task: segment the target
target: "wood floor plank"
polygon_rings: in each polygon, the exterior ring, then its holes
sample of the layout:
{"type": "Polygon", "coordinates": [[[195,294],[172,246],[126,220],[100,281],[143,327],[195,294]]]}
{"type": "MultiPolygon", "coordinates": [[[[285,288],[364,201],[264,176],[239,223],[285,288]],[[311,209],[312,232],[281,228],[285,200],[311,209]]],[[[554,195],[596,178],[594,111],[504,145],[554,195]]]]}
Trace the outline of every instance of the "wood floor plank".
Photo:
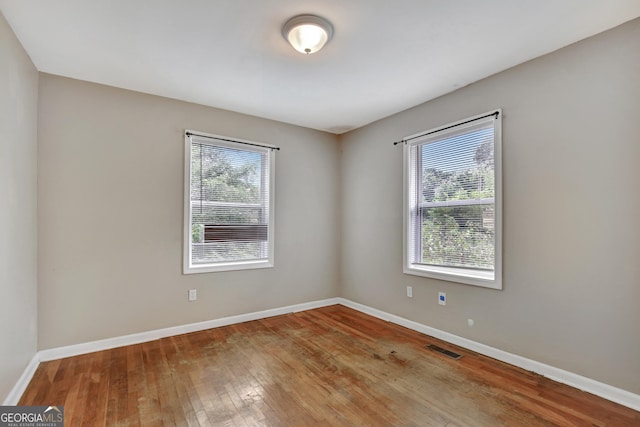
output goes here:
{"type": "Polygon", "coordinates": [[[90,354],[41,363],[21,399],[20,405],[64,405],[66,425],[75,426],[372,426],[491,426],[640,426],[640,413],[537,375],[342,306],[338,305],[207,330],[90,354]],[[431,343],[463,355],[463,359],[455,360],[426,348],[431,343]]]}

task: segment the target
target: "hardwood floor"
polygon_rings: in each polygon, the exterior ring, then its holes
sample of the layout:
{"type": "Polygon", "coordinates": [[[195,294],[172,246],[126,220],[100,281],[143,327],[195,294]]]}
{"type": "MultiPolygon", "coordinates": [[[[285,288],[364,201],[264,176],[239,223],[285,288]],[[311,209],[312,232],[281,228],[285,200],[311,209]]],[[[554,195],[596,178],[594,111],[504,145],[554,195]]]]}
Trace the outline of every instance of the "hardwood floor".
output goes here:
{"type": "Polygon", "coordinates": [[[640,413],[542,377],[341,306],[328,307],[167,338],[146,343],[41,363],[19,405],[64,405],[66,426],[158,426],[163,425],[218,426],[545,426],[640,426],[640,413]],[[424,347],[429,344],[435,344],[463,355],[458,361],[424,347]]]}

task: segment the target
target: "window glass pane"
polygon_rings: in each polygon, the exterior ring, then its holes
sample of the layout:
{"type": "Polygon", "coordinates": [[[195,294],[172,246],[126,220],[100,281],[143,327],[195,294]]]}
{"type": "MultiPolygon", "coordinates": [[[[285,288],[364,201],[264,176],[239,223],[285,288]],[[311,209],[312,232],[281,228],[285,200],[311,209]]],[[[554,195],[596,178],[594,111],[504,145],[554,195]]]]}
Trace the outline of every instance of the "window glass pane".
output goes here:
{"type": "Polygon", "coordinates": [[[493,125],[481,127],[464,133],[439,139],[422,145],[420,150],[421,154],[422,190],[421,194],[423,202],[441,202],[446,201],[490,198],[494,198],[494,138],[493,125]]]}
{"type": "Polygon", "coordinates": [[[193,143],[192,148],[191,183],[191,194],[192,200],[202,200],[233,203],[261,203],[261,178],[263,174],[263,154],[257,152],[233,149],[225,147],[193,143]]]}
{"type": "Polygon", "coordinates": [[[191,214],[191,261],[193,265],[259,260],[268,259],[269,219],[269,171],[268,152],[249,149],[245,150],[215,145],[191,142],[191,167],[190,192],[191,214]]]}
{"type": "Polygon", "coordinates": [[[420,250],[416,254],[415,263],[428,265],[492,270],[494,266],[494,133],[493,124],[485,122],[441,135],[436,135],[419,146],[418,156],[415,160],[419,168],[420,176],[418,184],[421,203],[415,211],[420,217],[416,245],[420,250]]]}
{"type": "Polygon", "coordinates": [[[421,247],[422,259],[416,263],[441,266],[469,268],[493,270],[494,262],[494,240],[495,236],[494,223],[494,205],[490,204],[465,206],[422,208],[422,236],[421,247]]]}
{"type": "Polygon", "coordinates": [[[209,264],[218,262],[241,261],[245,261],[258,260],[264,258],[264,242],[251,241],[245,242],[235,240],[233,241],[220,241],[204,243],[194,243],[192,247],[192,264],[197,265],[209,264]]]}

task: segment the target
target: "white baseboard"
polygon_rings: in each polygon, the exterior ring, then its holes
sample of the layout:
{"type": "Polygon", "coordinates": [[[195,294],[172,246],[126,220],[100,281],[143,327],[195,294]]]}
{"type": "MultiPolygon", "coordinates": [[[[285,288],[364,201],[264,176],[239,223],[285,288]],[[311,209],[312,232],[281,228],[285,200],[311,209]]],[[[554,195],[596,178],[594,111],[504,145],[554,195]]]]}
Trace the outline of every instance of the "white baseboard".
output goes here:
{"type": "Polygon", "coordinates": [[[21,397],[32,378],[40,362],[37,352],[30,361],[20,377],[14,386],[6,397],[3,403],[4,406],[13,406],[17,405],[21,397]]]}
{"type": "Polygon", "coordinates": [[[541,375],[558,382],[565,384],[630,408],[640,412],[640,395],[561,369],[514,354],[492,347],[452,334],[358,303],[342,298],[338,298],[341,304],[377,318],[388,321],[442,340],[487,356],[541,375]]]}
{"type": "Polygon", "coordinates": [[[633,409],[640,411],[640,395],[636,394],[554,367],[452,334],[343,298],[328,299],[217,319],[112,338],[40,351],[33,358],[5,400],[3,405],[16,405],[23,393],[41,361],[46,361],[141,343],[176,335],[193,332],[296,312],[338,304],[346,306],[364,313],[408,328],[493,358],[542,375],[558,382],[563,383],[633,409]]]}

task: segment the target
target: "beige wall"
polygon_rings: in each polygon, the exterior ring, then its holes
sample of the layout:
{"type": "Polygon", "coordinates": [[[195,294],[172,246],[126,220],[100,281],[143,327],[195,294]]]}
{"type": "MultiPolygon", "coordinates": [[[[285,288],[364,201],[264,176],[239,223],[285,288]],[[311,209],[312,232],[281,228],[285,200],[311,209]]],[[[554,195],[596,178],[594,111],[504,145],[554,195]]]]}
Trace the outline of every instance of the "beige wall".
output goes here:
{"type": "Polygon", "coordinates": [[[38,73],[2,15],[0,13],[0,403],[4,400],[36,352],[37,336],[37,296],[36,171],[38,73]]]}
{"type": "Polygon", "coordinates": [[[524,64],[417,107],[387,118],[342,137],[343,296],[433,327],[635,392],[640,393],[640,208],[640,19],[524,64]],[[503,108],[504,202],[504,291],[497,291],[402,274],[402,148],[390,145],[401,137],[497,108],[503,108]],[[447,291],[447,307],[437,305],[437,291],[447,291]],[[414,298],[407,298],[405,286],[413,286],[414,298]],[[467,327],[467,318],[475,319],[475,326],[467,327]]]}
{"type": "Polygon", "coordinates": [[[339,146],[334,135],[202,106],[41,73],[39,113],[39,294],[40,300],[39,349],[50,348],[318,300],[338,295],[339,196],[339,146]],[[184,128],[281,146],[276,156],[275,269],[182,275],[184,128]],[[198,302],[187,302],[187,290],[198,289],[198,302]]]}

